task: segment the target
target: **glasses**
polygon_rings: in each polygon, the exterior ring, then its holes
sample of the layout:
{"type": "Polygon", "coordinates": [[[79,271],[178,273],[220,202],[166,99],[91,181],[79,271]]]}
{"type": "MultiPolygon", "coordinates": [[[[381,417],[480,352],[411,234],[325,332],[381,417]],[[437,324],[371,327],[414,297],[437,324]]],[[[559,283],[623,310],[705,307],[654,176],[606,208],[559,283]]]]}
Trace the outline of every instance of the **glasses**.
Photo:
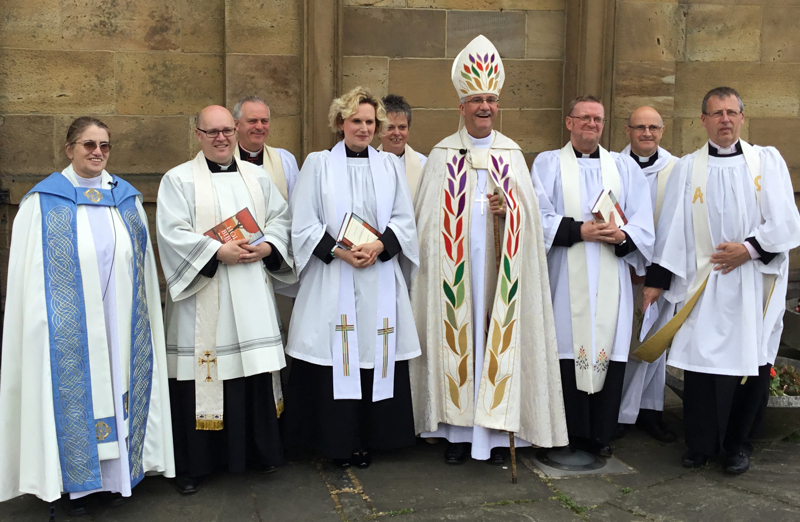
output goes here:
{"type": "Polygon", "coordinates": [[[588,124],[593,121],[597,125],[602,125],[606,122],[606,118],[597,117],[593,117],[587,115],[578,117],[572,116],[567,116],[574,119],[578,119],[580,121],[584,124],[588,124]]]}
{"type": "Polygon", "coordinates": [[[83,142],[73,142],[73,145],[82,145],[86,151],[91,152],[95,151],[99,146],[101,153],[106,154],[111,150],[112,146],[109,142],[100,142],[99,144],[93,140],[87,140],[83,142]]]}
{"type": "Polygon", "coordinates": [[[496,97],[488,97],[486,98],[478,97],[467,100],[467,103],[474,105],[481,105],[485,102],[490,105],[495,105],[499,103],[499,99],[496,97]]]}
{"type": "Polygon", "coordinates": [[[722,111],[724,110],[719,110],[712,113],[707,113],[705,115],[713,118],[720,119],[724,116],[722,115],[727,115],[731,119],[735,118],[743,113],[740,111],[730,110],[722,111]]]}
{"type": "Polygon", "coordinates": [[[235,128],[224,128],[220,130],[215,129],[213,130],[205,130],[198,128],[195,129],[199,131],[205,133],[207,137],[213,139],[219,136],[221,132],[223,136],[228,137],[232,136],[235,132],[235,128]]]}
{"type": "Polygon", "coordinates": [[[643,133],[645,130],[649,130],[652,134],[663,129],[663,126],[649,125],[650,126],[644,125],[629,126],[628,127],[638,133],[643,133]]]}

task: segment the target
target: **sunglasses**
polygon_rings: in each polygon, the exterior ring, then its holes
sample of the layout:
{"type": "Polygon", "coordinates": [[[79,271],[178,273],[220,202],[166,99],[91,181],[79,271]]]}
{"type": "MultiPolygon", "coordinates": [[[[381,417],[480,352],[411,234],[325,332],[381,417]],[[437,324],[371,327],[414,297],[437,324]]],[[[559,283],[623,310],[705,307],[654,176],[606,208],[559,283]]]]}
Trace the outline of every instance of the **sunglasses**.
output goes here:
{"type": "Polygon", "coordinates": [[[83,145],[87,152],[93,152],[98,146],[103,154],[107,153],[111,150],[112,146],[109,142],[100,142],[99,144],[93,140],[89,140],[82,142],[76,142],[72,145],[83,145]]]}

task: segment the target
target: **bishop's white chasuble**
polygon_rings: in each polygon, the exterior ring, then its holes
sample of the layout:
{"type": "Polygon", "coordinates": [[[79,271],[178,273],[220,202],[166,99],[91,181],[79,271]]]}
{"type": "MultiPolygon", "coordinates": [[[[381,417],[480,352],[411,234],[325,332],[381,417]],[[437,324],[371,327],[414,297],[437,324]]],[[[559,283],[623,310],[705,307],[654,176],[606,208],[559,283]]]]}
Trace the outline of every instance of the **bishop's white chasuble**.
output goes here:
{"type": "Polygon", "coordinates": [[[425,166],[415,204],[421,251],[420,273],[412,287],[412,302],[424,355],[410,364],[416,428],[418,432],[435,432],[441,424],[482,427],[513,432],[525,441],[542,446],[566,445],[566,427],[551,308],[539,214],[533,190],[519,146],[501,134],[493,131],[490,148],[475,148],[465,128],[436,145],[425,166]],[[477,219],[485,225],[485,270],[480,291],[486,296],[484,310],[473,311],[474,295],[471,252],[472,228],[477,219]],[[501,236],[495,240],[489,206],[472,202],[490,193],[499,187],[508,208],[507,218],[500,223],[501,236]],[[481,342],[484,354],[481,366],[475,360],[476,342],[481,342]],[[487,170],[484,186],[478,187],[478,171],[487,170]],[[496,254],[501,258],[499,270],[495,270],[496,254]],[[476,209],[485,209],[483,216],[475,216],[476,209]],[[484,341],[476,341],[476,331],[484,341]]]}

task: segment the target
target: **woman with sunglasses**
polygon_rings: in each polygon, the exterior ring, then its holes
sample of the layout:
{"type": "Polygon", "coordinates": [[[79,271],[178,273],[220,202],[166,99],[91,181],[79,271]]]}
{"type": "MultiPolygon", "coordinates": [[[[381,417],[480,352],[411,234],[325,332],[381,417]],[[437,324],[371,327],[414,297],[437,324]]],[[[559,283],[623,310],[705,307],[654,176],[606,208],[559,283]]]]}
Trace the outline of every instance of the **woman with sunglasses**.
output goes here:
{"type": "Polygon", "coordinates": [[[158,281],[141,195],[127,182],[105,171],[111,148],[108,126],[96,118],[80,117],[70,125],[64,149],[72,164],[39,183],[22,199],[13,226],[10,254],[0,382],[0,502],[29,492],[50,503],[67,493],[61,504],[71,516],[86,514],[87,495],[101,491],[101,500],[119,505],[148,471],[174,477],[174,469],[163,328],[158,281]]]}

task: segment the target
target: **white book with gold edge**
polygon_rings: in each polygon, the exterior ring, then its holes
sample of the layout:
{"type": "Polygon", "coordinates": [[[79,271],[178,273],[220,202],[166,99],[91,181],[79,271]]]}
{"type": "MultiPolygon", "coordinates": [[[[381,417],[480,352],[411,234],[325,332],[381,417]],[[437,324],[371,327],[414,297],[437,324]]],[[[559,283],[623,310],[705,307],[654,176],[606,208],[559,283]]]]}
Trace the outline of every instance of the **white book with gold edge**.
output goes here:
{"type": "Polygon", "coordinates": [[[345,213],[345,215],[337,237],[337,241],[340,245],[348,250],[355,246],[375,241],[382,235],[372,226],[362,218],[351,212],[345,213]]]}

